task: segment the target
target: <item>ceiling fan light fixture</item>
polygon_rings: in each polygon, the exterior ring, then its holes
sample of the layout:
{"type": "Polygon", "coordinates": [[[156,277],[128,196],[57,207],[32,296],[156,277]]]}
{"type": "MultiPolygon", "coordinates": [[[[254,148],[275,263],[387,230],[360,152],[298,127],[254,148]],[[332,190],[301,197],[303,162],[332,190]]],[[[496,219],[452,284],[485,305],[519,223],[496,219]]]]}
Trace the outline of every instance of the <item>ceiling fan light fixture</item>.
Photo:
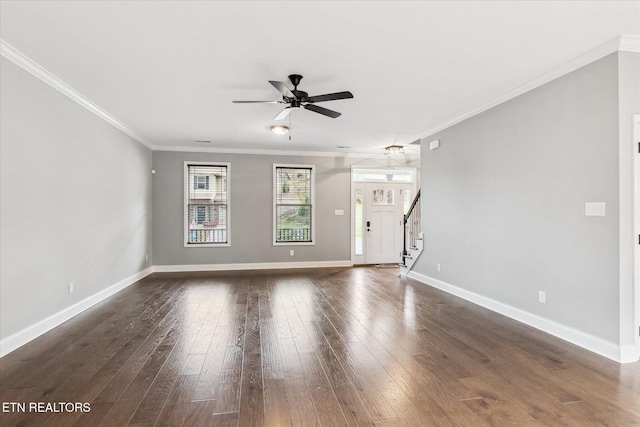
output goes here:
{"type": "Polygon", "coordinates": [[[283,135],[290,131],[288,126],[280,125],[273,125],[275,126],[271,126],[271,131],[275,134],[279,135],[283,135]]]}
{"type": "Polygon", "coordinates": [[[386,147],[385,148],[385,154],[403,154],[404,152],[404,147],[399,145],[391,145],[386,147]]]}

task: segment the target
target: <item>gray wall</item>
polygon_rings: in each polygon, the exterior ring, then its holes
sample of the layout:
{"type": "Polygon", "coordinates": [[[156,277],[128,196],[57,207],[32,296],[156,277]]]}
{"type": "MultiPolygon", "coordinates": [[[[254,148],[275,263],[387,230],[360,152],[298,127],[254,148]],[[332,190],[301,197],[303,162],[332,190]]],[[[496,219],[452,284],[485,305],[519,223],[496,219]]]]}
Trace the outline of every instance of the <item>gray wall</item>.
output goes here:
{"type": "Polygon", "coordinates": [[[334,261],[350,260],[350,166],[341,158],[198,153],[168,152],[153,151],[153,166],[156,172],[153,179],[153,203],[154,265],[180,265],[281,262],[334,261]],[[185,248],[183,231],[184,175],[184,164],[185,160],[194,161],[230,162],[231,246],[214,248],[185,248]],[[272,179],[274,163],[287,164],[315,164],[315,188],[316,242],[314,246],[272,246],[273,212],[272,179]],[[345,216],[334,216],[335,209],[344,210],[345,216]],[[289,249],[294,249],[295,257],[289,255],[289,249]]]}
{"type": "Polygon", "coordinates": [[[0,94],[1,112],[0,156],[1,160],[0,315],[0,338],[5,338],[145,269],[152,264],[144,261],[151,248],[151,151],[141,145],[35,77],[2,57],[0,94]],[[69,281],[75,284],[74,294],[68,294],[69,281]]]}
{"type": "MultiPolygon", "coordinates": [[[[640,54],[621,51],[618,55],[619,60],[618,75],[619,118],[620,160],[619,164],[620,172],[620,266],[621,273],[620,282],[620,346],[633,346],[638,333],[638,324],[634,322],[634,298],[640,302],[640,298],[633,293],[633,250],[638,238],[634,232],[633,203],[633,159],[637,154],[636,141],[633,140],[633,116],[640,113],[640,54]]],[[[640,315],[640,306],[637,311],[640,315]]]]}
{"type": "Polygon", "coordinates": [[[422,219],[425,236],[425,250],[415,267],[415,271],[464,289],[577,329],[615,343],[619,342],[619,214],[618,55],[613,54],[422,140],[422,219]],[[585,217],[585,202],[606,202],[606,217],[585,217]],[[441,148],[431,152],[427,145],[433,139],[440,139],[441,148]],[[538,290],[547,291],[547,304],[538,303],[538,290]],[[437,263],[442,264],[440,273],[436,268],[437,263]]]}

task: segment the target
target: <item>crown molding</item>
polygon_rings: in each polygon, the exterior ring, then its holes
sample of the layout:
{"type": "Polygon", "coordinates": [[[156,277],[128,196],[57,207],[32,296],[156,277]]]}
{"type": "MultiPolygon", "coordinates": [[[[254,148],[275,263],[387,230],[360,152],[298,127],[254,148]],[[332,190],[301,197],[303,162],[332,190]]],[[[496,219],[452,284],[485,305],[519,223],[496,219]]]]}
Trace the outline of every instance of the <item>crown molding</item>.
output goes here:
{"type": "MultiPolygon", "coordinates": [[[[88,110],[153,151],[193,152],[235,154],[272,155],[295,156],[324,157],[381,158],[388,157],[383,154],[338,152],[273,150],[217,148],[201,147],[163,146],[155,144],[145,138],[85,97],[5,41],[0,38],[0,55],[4,57],[57,90],[88,110]]],[[[418,156],[408,154],[407,158],[418,158],[418,156]]]]}
{"type": "Polygon", "coordinates": [[[619,51],[632,52],[636,53],[640,53],[640,36],[627,36],[624,35],[619,37],[619,51]]]}
{"type": "Polygon", "coordinates": [[[390,156],[383,153],[365,153],[321,151],[283,150],[249,149],[216,148],[204,147],[165,146],[164,146],[155,144],[153,149],[156,151],[179,152],[202,153],[234,154],[257,155],[290,156],[316,157],[347,158],[382,159],[391,157],[395,159],[398,158],[419,159],[419,153],[406,153],[402,155],[390,156]]]}
{"type": "Polygon", "coordinates": [[[514,98],[569,73],[574,71],[600,59],[608,55],[619,51],[630,52],[640,52],[640,37],[634,36],[622,35],[616,37],[552,70],[487,102],[482,104],[477,107],[423,133],[421,139],[428,138],[441,131],[514,98]]]}
{"type": "Polygon", "coordinates": [[[105,121],[152,150],[155,148],[154,144],[143,137],[75,90],[22,53],[0,38],[0,55],[4,57],[49,85],[105,121]]]}
{"type": "MultiPolygon", "coordinates": [[[[371,158],[384,158],[389,156],[384,154],[336,152],[263,150],[167,146],[161,146],[153,143],[142,136],[75,90],[22,53],[0,38],[0,56],[4,57],[46,83],[148,148],[155,151],[196,152],[222,153],[229,154],[280,155],[293,156],[371,158]]],[[[595,48],[559,67],[546,73],[483,104],[442,124],[416,136],[416,141],[423,139],[498,105],[582,67],[607,55],[619,51],[640,53],[640,36],[621,35],[595,48]]],[[[404,158],[418,157],[411,154],[406,154],[404,158]]]]}

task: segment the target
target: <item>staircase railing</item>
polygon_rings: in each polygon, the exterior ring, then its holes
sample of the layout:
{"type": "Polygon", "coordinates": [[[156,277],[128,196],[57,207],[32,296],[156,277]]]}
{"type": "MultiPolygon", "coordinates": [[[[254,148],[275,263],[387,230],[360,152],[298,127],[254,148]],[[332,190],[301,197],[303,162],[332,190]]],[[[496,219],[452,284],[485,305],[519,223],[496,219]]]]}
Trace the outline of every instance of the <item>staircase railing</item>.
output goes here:
{"type": "Polygon", "coordinates": [[[416,242],[419,237],[421,232],[420,209],[420,191],[419,189],[408,211],[404,216],[404,221],[403,219],[404,227],[403,250],[403,265],[405,257],[408,253],[408,247],[415,247],[417,246],[416,242]]]}

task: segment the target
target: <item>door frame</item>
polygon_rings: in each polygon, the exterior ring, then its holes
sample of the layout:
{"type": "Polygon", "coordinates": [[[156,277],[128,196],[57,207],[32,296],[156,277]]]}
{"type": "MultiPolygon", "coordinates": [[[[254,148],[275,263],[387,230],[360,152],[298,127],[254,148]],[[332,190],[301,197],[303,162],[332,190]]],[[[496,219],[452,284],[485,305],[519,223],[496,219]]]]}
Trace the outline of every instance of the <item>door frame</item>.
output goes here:
{"type": "Polygon", "coordinates": [[[634,323],[636,351],[636,355],[640,360],[640,239],[640,143],[640,114],[634,114],[633,119],[633,183],[632,187],[633,191],[634,243],[633,248],[633,283],[634,305],[634,323]]]}
{"type": "MultiPolygon", "coordinates": [[[[351,165],[351,200],[350,204],[351,208],[350,222],[351,258],[352,265],[361,265],[366,263],[366,235],[363,233],[362,239],[363,255],[355,255],[355,244],[356,240],[355,236],[356,226],[355,228],[356,216],[355,194],[356,184],[361,184],[364,189],[366,182],[388,182],[390,181],[374,180],[369,180],[355,181],[355,170],[366,170],[377,171],[381,170],[390,171],[411,171],[413,178],[413,182],[405,182],[410,185],[412,193],[415,196],[418,184],[418,169],[414,167],[401,167],[379,166],[357,166],[351,165]]],[[[363,210],[364,208],[364,201],[363,203],[363,210]]]]}
{"type": "MultiPolygon", "coordinates": [[[[393,189],[394,193],[394,201],[393,205],[383,205],[379,208],[390,208],[394,215],[393,227],[399,227],[395,230],[400,234],[394,234],[394,241],[392,242],[394,247],[393,255],[388,255],[378,254],[378,259],[372,260],[374,254],[370,252],[371,248],[371,233],[363,232],[363,245],[367,245],[363,249],[364,263],[369,265],[376,264],[399,264],[402,259],[402,221],[404,212],[405,198],[405,191],[409,191],[411,195],[415,196],[414,185],[409,182],[381,182],[369,181],[363,183],[365,189],[364,194],[363,215],[365,221],[373,220],[373,212],[375,208],[372,203],[372,190],[382,188],[385,190],[393,189]]],[[[378,235],[381,239],[386,234],[380,229],[376,229],[372,233],[379,233],[378,235]]],[[[376,226],[372,224],[372,227],[379,227],[380,223],[376,226]]],[[[362,225],[367,228],[368,232],[368,226],[362,225]]]]}

